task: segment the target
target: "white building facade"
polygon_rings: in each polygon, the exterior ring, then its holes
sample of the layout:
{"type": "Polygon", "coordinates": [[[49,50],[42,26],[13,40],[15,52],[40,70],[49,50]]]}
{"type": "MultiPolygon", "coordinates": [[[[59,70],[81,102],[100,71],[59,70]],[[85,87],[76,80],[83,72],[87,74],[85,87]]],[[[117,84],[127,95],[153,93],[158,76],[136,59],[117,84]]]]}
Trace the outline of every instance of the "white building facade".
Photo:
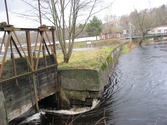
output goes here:
{"type": "Polygon", "coordinates": [[[162,34],[166,33],[167,35],[167,23],[166,25],[162,25],[154,28],[150,31],[149,30],[148,34],[160,34],[164,33],[162,34]]]}

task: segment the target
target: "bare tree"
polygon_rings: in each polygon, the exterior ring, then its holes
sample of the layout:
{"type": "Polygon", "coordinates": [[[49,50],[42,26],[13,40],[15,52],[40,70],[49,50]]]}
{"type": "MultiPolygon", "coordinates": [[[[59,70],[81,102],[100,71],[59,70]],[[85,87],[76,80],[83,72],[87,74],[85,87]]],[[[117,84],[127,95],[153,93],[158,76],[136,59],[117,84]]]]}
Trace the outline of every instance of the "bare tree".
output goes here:
{"type": "Polygon", "coordinates": [[[103,32],[106,33],[113,33],[114,32],[114,28],[115,24],[119,23],[118,22],[116,15],[106,15],[105,18],[105,22],[107,22],[103,24],[103,32]]]}
{"type": "MultiPolygon", "coordinates": [[[[105,2],[102,0],[41,0],[40,2],[41,12],[42,18],[51,22],[53,23],[56,29],[56,35],[59,42],[61,46],[64,57],[64,62],[68,63],[72,53],[74,43],[74,39],[82,32],[86,25],[89,20],[90,17],[99,12],[107,8],[112,5],[113,2],[109,2],[111,3],[106,5],[102,4],[105,2]],[[82,28],[78,28],[80,23],[84,24],[82,28]]],[[[28,0],[21,0],[31,6],[33,9],[38,10],[38,8],[31,4],[30,3],[28,0]]],[[[25,15],[23,16],[29,16],[27,15],[23,14],[25,15]]]]}
{"type": "Polygon", "coordinates": [[[159,7],[154,9],[156,16],[156,22],[155,20],[156,25],[158,25],[167,24],[167,5],[163,5],[159,7]]]}
{"type": "Polygon", "coordinates": [[[143,41],[144,40],[146,35],[147,35],[148,31],[152,30],[150,29],[153,28],[155,19],[155,15],[154,17],[152,9],[146,9],[141,11],[137,11],[135,8],[135,11],[130,14],[130,21],[135,27],[138,32],[138,35],[141,35],[140,42],[139,40],[139,45],[141,45],[143,41]]]}

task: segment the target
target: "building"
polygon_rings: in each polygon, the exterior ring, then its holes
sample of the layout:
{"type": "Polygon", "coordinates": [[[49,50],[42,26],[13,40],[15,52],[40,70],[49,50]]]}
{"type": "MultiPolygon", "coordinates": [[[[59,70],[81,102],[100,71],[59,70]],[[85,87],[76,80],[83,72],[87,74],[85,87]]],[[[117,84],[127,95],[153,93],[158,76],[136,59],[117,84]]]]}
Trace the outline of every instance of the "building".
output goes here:
{"type": "Polygon", "coordinates": [[[159,34],[166,33],[167,35],[167,24],[163,25],[161,25],[154,28],[150,31],[149,30],[148,34],[159,34]]]}
{"type": "Polygon", "coordinates": [[[111,22],[103,24],[103,30],[101,34],[100,39],[104,40],[108,39],[117,38],[123,38],[123,31],[122,27],[117,24],[113,22],[111,22]]]}

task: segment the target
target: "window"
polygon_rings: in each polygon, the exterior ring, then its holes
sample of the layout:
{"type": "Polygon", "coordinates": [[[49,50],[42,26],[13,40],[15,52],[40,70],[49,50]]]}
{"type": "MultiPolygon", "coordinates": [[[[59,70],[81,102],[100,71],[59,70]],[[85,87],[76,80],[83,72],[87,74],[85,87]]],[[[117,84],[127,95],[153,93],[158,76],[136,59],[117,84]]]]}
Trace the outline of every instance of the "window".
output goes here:
{"type": "Polygon", "coordinates": [[[164,30],[164,33],[167,33],[167,30],[164,30]]]}
{"type": "Polygon", "coordinates": [[[120,38],[120,33],[117,33],[117,38],[120,38]]]}

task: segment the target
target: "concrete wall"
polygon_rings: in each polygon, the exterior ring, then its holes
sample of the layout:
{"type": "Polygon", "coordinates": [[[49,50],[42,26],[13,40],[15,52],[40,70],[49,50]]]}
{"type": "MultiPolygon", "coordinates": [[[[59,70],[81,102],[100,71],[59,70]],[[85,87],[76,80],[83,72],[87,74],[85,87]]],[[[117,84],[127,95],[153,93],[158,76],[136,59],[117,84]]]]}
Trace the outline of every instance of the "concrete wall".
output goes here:
{"type": "Polygon", "coordinates": [[[114,67],[118,62],[118,58],[121,52],[122,48],[124,44],[121,44],[121,45],[114,49],[108,57],[106,57],[106,59],[105,63],[100,66],[102,67],[96,70],[92,69],[76,69],[62,70],[58,71],[60,72],[61,80],[61,96],[62,104],[61,102],[62,108],[69,108],[70,106],[70,100],[75,100],[86,101],[86,99],[91,98],[99,98],[101,97],[101,93],[104,89],[104,87],[108,84],[109,78],[111,75],[112,71],[114,67]]]}
{"type": "Polygon", "coordinates": [[[99,75],[98,70],[86,69],[73,69],[69,70],[62,70],[60,71],[61,77],[61,86],[65,89],[67,89],[73,91],[73,90],[76,91],[98,91],[100,86],[99,83],[99,75]]]}

